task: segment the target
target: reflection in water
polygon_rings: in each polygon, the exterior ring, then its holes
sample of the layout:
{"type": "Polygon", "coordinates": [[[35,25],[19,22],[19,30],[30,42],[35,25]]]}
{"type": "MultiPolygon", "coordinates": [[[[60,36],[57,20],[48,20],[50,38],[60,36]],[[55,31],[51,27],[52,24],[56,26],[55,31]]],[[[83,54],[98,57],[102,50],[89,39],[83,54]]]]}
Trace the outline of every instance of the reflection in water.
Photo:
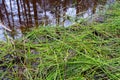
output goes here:
{"type": "MultiPolygon", "coordinates": [[[[3,23],[13,31],[11,34],[11,36],[13,36],[15,35],[14,31],[20,28],[22,33],[23,29],[26,29],[30,27],[41,25],[55,25],[68,26],[72,24],[71,19],[69,18],[76,19],[81,17],[85,18],[95,13],[96,11],[96,7],[101,4],[105,4],[107,1],[107,0],[102,0],[102,2],[99,0],[0,0],[0,19],[2,22],[3,23]]],[[[108,0],[107,2],[114,1],[115,0],[108,0]]]]}

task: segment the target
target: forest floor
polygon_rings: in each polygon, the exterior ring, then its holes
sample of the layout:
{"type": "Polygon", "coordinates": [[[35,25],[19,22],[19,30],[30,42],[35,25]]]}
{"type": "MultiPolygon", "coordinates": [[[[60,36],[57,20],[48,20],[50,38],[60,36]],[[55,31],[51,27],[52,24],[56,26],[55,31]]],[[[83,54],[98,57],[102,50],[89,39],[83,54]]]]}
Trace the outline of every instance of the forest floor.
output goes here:
{"type": "Polygon", "coordinates": [[[102,22],[93,22],[92,24],[88,24],[84,22],[81,24],[77,23],[67,28],[59,27],[41,27],[38,29],[34,29],[33,31],[29,32],[19,40],[9,40],[9,39],[5,42],[1,41],[0,44],[0,79],[3,80],[119,80],[120,78],[120,7],[119,2],[117,2],[108,9],[104,16],[104,21],[102,22]]]}

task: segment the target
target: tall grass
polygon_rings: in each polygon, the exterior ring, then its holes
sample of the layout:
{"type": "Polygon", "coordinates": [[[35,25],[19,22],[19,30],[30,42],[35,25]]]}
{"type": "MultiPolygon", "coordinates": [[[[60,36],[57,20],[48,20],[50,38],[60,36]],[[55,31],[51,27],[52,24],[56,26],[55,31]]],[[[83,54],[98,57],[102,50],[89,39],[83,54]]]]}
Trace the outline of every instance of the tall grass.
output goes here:
{"type": "Polygon", "coordinates": [[[104,23],[94,23],[90,25],[83,26],[78,23],[77,24],[67,28],[57,27],[43,27],[36,29],[35,29],[31,32],[28,33],[22,38],[18,40],[9,40],[9,38],[7,42],[1,42],[0,45],[0,79],[19,80],[119,80],[120,78],[120,25],[120,13],[119,15],[120,11],[119,12],[120,7],[118,3],[114,5],[109,9],[105,15],[106,19],[104,23]]]}

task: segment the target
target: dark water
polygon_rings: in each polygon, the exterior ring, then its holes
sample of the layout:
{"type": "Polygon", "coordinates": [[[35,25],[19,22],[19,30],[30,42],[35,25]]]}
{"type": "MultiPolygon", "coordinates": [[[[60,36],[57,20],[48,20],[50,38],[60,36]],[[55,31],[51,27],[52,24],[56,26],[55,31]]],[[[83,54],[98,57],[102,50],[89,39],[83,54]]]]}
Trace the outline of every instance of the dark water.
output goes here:
{"type": "MultiPolygon", "coordinates": [[[[116,0],[0,0],[0,22],[13,31],[8,33],[10,34],[9,35],[15,38],[22,36],[22,34],[24,31],[25,30],[32,27],[40,25],[54,25],[52,26],[58,25],[66,27],[72,24],[72,22],[73,22],[82,17],[82,18],[86,18],[96,13],[99,5],[103,5],[108,4],[116,0]]],[[[3,38],[4,36],[3,34],[4,32],[3,28],[0,25],[0,38],[3,38]]]]}

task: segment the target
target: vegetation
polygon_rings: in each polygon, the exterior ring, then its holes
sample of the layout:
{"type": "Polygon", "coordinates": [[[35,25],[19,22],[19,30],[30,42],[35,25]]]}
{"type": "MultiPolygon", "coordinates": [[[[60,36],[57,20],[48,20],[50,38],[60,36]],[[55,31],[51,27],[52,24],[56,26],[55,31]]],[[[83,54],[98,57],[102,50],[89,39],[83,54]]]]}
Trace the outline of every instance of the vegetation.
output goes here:
{"type": "Polygon", "coordinates": [[[0,79],[7,80],[65,80],[63,79],[70,80],[119,80],[120,78],[120,7],[119,2],[118,2],[113,5],[111,5],[111,6],[104,16],[106,20],[102,23],[98,22],[94,22],[91,24],[86,24],[88,23],[82,25],[78,23],[72,26],[67,28],[57,27],[42,27],[35,29],[32,31],[26,34],[21,39],[17,40],[12,40],[8,39],[7,42],[0,42],[0,79]]]}

